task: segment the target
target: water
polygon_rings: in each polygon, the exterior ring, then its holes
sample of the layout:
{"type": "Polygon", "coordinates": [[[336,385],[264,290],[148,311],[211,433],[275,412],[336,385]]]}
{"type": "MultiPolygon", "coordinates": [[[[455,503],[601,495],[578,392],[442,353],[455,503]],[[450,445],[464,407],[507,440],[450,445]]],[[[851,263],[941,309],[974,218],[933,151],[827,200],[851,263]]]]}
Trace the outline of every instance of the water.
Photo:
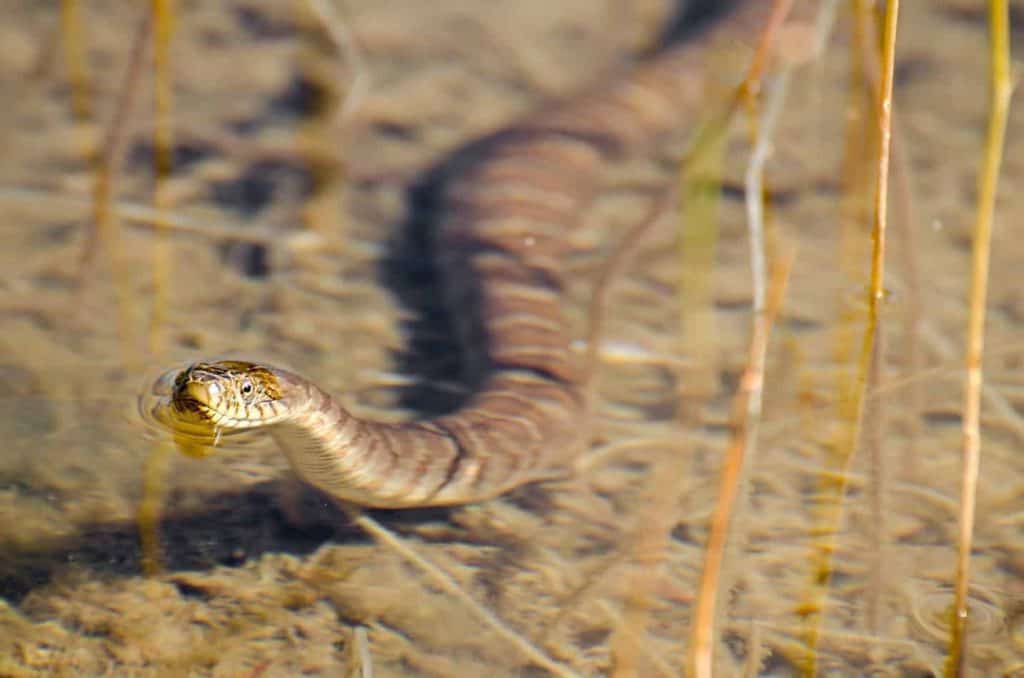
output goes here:
{"type": "MultiPolygon", "coordinates": [[[[465,394],[449,378],[453,360],[424,261],[399,260],[400,276],[381,273],[407,214],[406,187],[448,150],[597,74],[662,20],[655,2],[627,11],[584,2],[524,2],[500,9],[458,1],[427,4],[399,1],[353,5],[347,17],[364,47],[368,88],[337,158],[296,151],[301,112],[316,108],[316,87],[298,73],[339,73],[331,51],[317,48],[291,3],[181,7],[174,41],[176,150],[172,213],[191,227],[168,237],[169,283],[153,284],[155,233],[126,219],[82,287],[78,275],[92,178],[83,153],[103,128],[73,123],[53,8],[7,8],[0,43],[0,77],[9,96],[0,116],[4,153],[0,166],[0,378],[0,666],[0,674],[219,675],[336,675],[355,665],[363,636],[377,675],[523,675],[531,660],[393,550],[373,542],[319,495],[295,492],[285,461],[267,440],[221,449],[209,459],[172,459],[160,533],[166,574],[142,578],[137,523],[145,462],[162,440],[136,417],[136,397],[152,376],[184,359],[237,354],[266,356],[310,375],[362,414],[391,420],[450,405],[465,394]],[[347,167],[345,196],[317,192],[318,168],[347,167]],[[302,233],[318,227],[345,240],[341,247],[302,233]],[[408,323],[409,308],[429,310],[427,321],[408,323]]],[[[750,290],[742,203],[743,134],[727,150],[721,232],[714,264],[714,330],[700,345],[680,344],[676,286],[680,268],[670,227],[655,234],[613,294],[594,439],[609,456],[574,482],[526,489],[488,504],[457,509],[373,514],[545,653],[582,674],[601,675],[629,646],[620,630],[644,592],[649,606],[636,656],[639,675],[681,674],[734,390],[746,359],[750,290]],[[677,426],[680,394],[697,425],[677,426]]],[[[904,3],[896,80],[897,151],[910,169],[918,292],[912,286],[898,190],[894,185],[885,321],[885,386],[869,404],[863,444],[853,464],[818,654],[828,675],[919,675],[941,667],[954,561],[959,488],[961,367],[976,170],[985,122],[985,17],[966,2],[904,3]],[[882,488],[884,549],[878,550],[873,488],[882,488]],[[913,345],[905,320],[916,310],[920,322],[913,345]],[[873,444],[884,470],[872,470],[873,444]]],[[[813,501],[840,427],[837,395],[855,360],[868,248],[865,226],[841,223],[847,28],[820,63],[797,72],[766,183],[773,196],[772,220],[798,256],[770,350],[760,442],[725,571],[729,589],[718,648],[725,675],[756,664],[749,655],[760,646],[762,675],[793,675],[806,627],[796,609],[814,599],[813,556],[827,522],[813,501]]],[[[971,668],[980,675],[1022,670],[1024,650],[1021,530],[1024,299],[1016,269],[1024,252],[1012,229],[1024,201],[1015,191],[1022,117],[1012,110],[990,283],[982,471],[972,573],[971,668]]],[[[590,281],[618,236],[641,216],[646,200],[635,188],[672,178],[671,163],[645,161],[615,169],[616,189],[596,204],[571,262],[570,313],[582,334],[590,281]]],[[[109,121],[137,20],[127,4],[85,6],[94,119],[109,121]]],[[[149,76],[142,82],[117,196],[143,205],[152,191],[149,76]]]]}

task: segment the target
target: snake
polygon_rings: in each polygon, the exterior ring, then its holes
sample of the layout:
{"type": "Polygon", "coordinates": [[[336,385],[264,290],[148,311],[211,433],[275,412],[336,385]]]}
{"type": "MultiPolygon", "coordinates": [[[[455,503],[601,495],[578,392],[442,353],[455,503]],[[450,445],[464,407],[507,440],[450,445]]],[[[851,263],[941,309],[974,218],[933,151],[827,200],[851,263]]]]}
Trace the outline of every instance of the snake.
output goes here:
{"type": "Polygon", "coordinates": [[[696,123],[705,93],[726,78],[709,61],[711,46],[750,53],[772,3],[765,0],[736,1],[689,39],[666,46],[609,79],[569,97],[542,106],[478,142],[446,175],[437,195],[439,217],[433,243],[447,304],[458,310],[470,296],[460,276],[444,274],[449,267],[469,269],[482,322],[487,375],[474,394],[452,413],[399,424],[357,418],[310,378],[270,364],[243,360],[204,360],[162,374],[151,387],[150,415],[173,433],[183,451],[211,449],[225,436],[244,431],[266,431],[273,437],[300,478],[341,502],[375,508],[407,508],[475,503],[499,496],[527,483],[566,476],[580,452],[582,422],[587,406],[582,374],[563,312],[564,262],[572,252],[571,237],[611,165],[654,148],[669,135],[696,123]]]}

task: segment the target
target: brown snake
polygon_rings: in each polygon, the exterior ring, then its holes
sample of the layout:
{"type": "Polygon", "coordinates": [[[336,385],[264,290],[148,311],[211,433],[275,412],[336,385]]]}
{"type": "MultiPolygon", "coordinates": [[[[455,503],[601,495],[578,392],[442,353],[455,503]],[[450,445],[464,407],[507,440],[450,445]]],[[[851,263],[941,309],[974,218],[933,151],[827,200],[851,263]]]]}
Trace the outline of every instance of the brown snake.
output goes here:
{"type": "MultiPolygon", "coordinates": [[[[436,244],[440,267],[466,265],[479,284],[479,305],[485,330],[489,377],[476,394],[456,412],[430,420],[395,425],[357,419],[309,379],[269,365],[237,361],[201,362],[162,377],[152,389],[158,396],[150,413],[185,442],[189,431],[210,446],[233,431],[267,428],[303,479],[342,501],[373,507],[408,507],[467,503],[487,499],[529,482],[566,473],[580,447],[579,430],[584,408],[580,372],[571,353],[569,333],[561,311],[562,262],[570,252],[569,236],[599,188],[604,166],[649,147],[674,130],[693,124],[710,77],[719,77],[705,63],[708,44],[752,46],[772,4],[767,0],[747,0],[694,39],[659,53],[620,78],[523,118],[493,136],[444,183],[436,244]]],[[[457,309],[466,294],[449,280],[448,301],[457,309]]]]}

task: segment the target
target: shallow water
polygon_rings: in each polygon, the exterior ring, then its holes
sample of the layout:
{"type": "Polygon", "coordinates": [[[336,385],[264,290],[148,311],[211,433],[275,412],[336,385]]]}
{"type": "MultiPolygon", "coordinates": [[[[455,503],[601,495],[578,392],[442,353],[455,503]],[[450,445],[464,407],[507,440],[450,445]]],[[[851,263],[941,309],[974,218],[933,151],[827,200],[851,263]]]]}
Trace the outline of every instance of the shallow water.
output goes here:
{"type": "MultiPolygon", "coordinates": [[[[0,36],[0,77],[9,102],[0,111],[0,239],[0,441],[0,675],[339,675],[357,666],[362,633],[377,675],[544,675],[522,652],[390,548],[374,543],[312,491],[302,495],[302,524],[289,515],[288,464],[267,441],[255,440],[202,459],[172,458],[160,534],[166,573],[143,578],[137,524],[145,460],[163,444],[136,416],[136,398],[151,377],[179,361],[214,355],[259,355],[312,376],[363,415],[395,419],[448,407],[463,394],[451,378],[453,357],[425,263],[411,258],[399,234],[410,215],[405,195],[418,176],[453,148],[592,78],[650,39],[666,15],[660,3],[520,2],[496,10],[483,3],[350,2],[346,19],[363,47],[368,80],[343,144],[325,147],[302,113],[321,103],[311,72],[327,79],[344,70],[288,2],[211,3],[181,10],[174,39],[176,154],[167,194],[185,228],[171,228],[164,241],[168,277],[154,283],[160,247],[153,229],[124,220],[85,277],[79,274],[93,176],[86,155],[112,113],[138,18],[121,3],[91,2],[84,7],[94,123],[75,123],[52,7],[7,8],[0,36]],[[343,194],[317,187],[334,172],[345,179],[343,194]]],[[[466,508],[373,514],[555,661],[587,676],[606,673],[632,637],[619,632],[643,593],[650,599],[636,658],[638,675],[681,674],[734,390],[746,360],[750,290],[741,190],[746,157],[742,133],[728,148],[713,291],[713,334],[698,347],[679,339],[675,237],[668,225],[653,237],[615,290],[606,330],[595,445],[623,448],[571,483],[525,488],[499,500],[466,508]],[[675,423],[682,402],[689,424],[675,423]]],[[[914,230],[912,258],[906,242],[901,189],[893,188],[883,384],[868,406],[862,444],[852,468],[818,653],[827,675],[922,675],[942,668],[953,571],[959,489],[961,376],[975,176],[985,126],[985,15],[960,0],[904,4],[896,86],[897,146],[909,170],[914,230]]],[[[840,427],[838,395],[859,348],[869,246],[864,225],[841,224],[847,27],[840,27],[824,60],[796,72],[767,178],[780,242],[797,247],[792,279],[771,345],[759,447],[733,534],[718,655],[724,674],[795,675],[806,627],[797,609],[814,599],[814,555],[827,524],[815,502],[840,427]]],[[[1023,117],[1011,109],[990,286],[982,465],[972,576],[971,669],[980,676],[1024,670],[1024,604],[1021,497],[1024,492],[1024,297],[1018,271],[1024,246],[1014,235],[1023,117]]],[[[571,262],[570,313],[582,337],[591,279],[620,234],[641,217],[645,202],[640,188],[672,180],[672,163],[662,158],[616,168],[613,189],[595,205],[571,262]]],[[[117,196],[126,203],[146,204],[152,190],[152,83],[146,74],[137,97],[117,196]]]]}

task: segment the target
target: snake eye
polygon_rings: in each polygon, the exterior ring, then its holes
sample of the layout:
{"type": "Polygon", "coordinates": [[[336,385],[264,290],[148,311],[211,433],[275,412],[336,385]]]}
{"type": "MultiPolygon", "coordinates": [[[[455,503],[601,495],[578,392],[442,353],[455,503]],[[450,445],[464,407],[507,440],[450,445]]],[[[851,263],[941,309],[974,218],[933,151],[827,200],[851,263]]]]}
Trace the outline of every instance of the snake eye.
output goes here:
{"type": "Polygon", "coordinates": [[[254,386],[251,380],[245,380],[241,386],[241,393],[246,396],[251,395],[254,391],[254,386]]]}

